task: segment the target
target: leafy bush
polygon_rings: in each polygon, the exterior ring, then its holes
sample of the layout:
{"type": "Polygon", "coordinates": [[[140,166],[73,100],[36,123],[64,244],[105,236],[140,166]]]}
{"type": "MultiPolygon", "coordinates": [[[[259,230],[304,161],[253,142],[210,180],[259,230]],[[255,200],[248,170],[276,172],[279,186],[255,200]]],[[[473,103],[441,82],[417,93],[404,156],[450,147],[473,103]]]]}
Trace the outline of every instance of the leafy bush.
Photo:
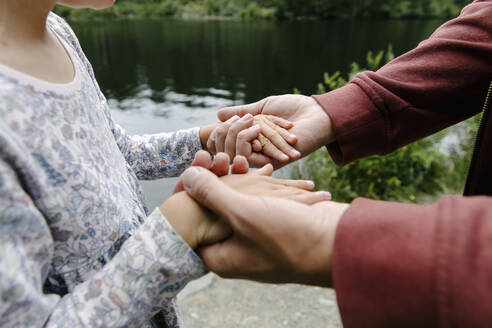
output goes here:
{"type": "Polygon", "coordinates": [[[272,8],[265,8],[261,7],[255,2],[251,2],[247,7],[243,9],[237,14],[240,19],[247,20],[270,19],[272,19],[275,17],[275,10],[272,8]]]}
{"type": "MultiPolygon", "coordinates": [[[[456,126],[409,145],[383,157],[373,156],[342,167],[337,167],[332,161],[326,149],[320,149],[309,156],[299,164],[294,166],[292,172],[293,178],[312,179],[316,184],[317,188],[332,192],[334,199],[338,201],[349,202],[356,197],[369,197],[375,199],[394,200],[412,202],[417,202],[444,192],[457,192],[463,188],[473,144],[472,137],[476,131],[478,116],[456,126]],[[451,134],[459,140],[443,151],[441,141],[451,134]]],[[[338,72],[331,74],[325,73],[323,83],[318,84],[318,92],[322,93],[342,87],[359,72],[367,69],[361,67],[356,63],[352,63],[347,80],[338,72]]],[[[369,52],[367,56],[367,67],[375,70],[393,58],[391,44],[386,51],[381,51],[375,54],[369,52]]]]}
{"type": "Polygon", "coordinates": [[[182,12],[183,8],[183,4],[178,0],[166,0],[161,3],[157,9],[157,10],[154,15],[157,17],[163,17],[176,16],[180,14],[182,12]]]}

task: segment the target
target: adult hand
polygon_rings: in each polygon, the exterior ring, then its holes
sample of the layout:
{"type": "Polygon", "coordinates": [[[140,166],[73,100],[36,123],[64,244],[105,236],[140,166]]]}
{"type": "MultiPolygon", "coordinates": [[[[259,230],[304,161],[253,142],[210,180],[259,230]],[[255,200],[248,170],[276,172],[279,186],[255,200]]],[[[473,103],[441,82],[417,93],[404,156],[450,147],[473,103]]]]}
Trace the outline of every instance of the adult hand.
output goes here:
{"type": "MultiPolygon", "coordinates": [[[[334,136],[331,121],[329,117],[319,104],[311,97],[299,95],[283,95],[281,96],[272,96],[252,104],[230,107],[219,110],[218,117],[221,121],[225,121],[236,115],[241,117],[249,113],[253,115],[263,114],[276,116],[292,122],[294,126],[288,132],[296,136],[298,140],[294,147],[300,152],[302,156],[306,156],[322,146],[334,141],[334,136]]],[[[262,167],[265,163],[272,162],[276,169],[286,164],[286,162],[273,161],[267,156],[258,153],[254,157],[250,157],[251,153],[251,147],[246,145],[247,142],[252,143],[247,139],[252,137],[256,132],[250,128],[249,132],[244,132],[242,140],[237,140],[236,153],[247,157],[251,166],[256,167],[262,167]]]]}
{"type": "Polygon", "coordinates": [[[331,261],[336,227],[348,205],[331,202],[325,202],[310,206],[293,201],[278,198],[251,196],[236,191],[226,185],[210,172],[201,168],[189,168],[183,175],[183,184],[185,189],[195,200],[215,213],[233,228],[234,234],[225,241],[199,249],[199,253],[209,268],[223,277],[248,279],[265,282],[280,283],[300,283],[331,287],[331,261]]]}

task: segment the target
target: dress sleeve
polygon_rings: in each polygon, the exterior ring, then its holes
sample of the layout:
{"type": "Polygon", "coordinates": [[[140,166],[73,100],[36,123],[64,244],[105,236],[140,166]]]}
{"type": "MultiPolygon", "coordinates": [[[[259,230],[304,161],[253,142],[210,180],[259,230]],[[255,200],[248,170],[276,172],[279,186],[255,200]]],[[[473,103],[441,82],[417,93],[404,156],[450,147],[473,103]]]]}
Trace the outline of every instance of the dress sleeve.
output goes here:
{"type": "Polygon", "coordinates": [[[127,134],[126,131],[117,124],[111,123],[114,137],[127,162],[129,163],[139,179],[154,179],[166,177],[175,177],[180,175],[191,163],[197,151],[202,149],[199,134],[200,128],[195,128],[173,132],[147,135],[140,136],[127,134]]]}
{"type": "Polygon", "coordinates": [[[336,232],[333,262],[333,279],[342,320],[345,328],[360,327],[488,327],[492,321],[492,292],[492,216],[492,197],[461,197],[455,196],[446,198],[433,205],[402,204],[362,199],[355,200],[342,218],[336,232]]]}
{"type": "MultiPolygon", "coordinates": [[[[123,245],[119,253],[89,280],[77,286],[69,293],[61,297],[55,294],[48,294],[43,291],[43,283],[47,278],[53,258],[54,241],[46,220],[22,188],[14,171],[5,163],[0,161],[0,221],[2,226],[0,232],[0,314],[0,326],[13,327],[139,327],[159,311],[171,308],[168,306],[187,282],[204,274],[206,270],[200,259],[171,227],[157,208],[123,245]]],[[[178,326],[178,323],[171,323],[171,327],[178,326]]]]}
{"type": "Polygon", "coordinates": [[[326,111],[332,121],[336,142],[327,146],[336,164],[341,165],[375,154],[383,155],[391,152],[398,148],[472,116],[481,110],[492,76],[492,16],[492,1],[476,1],[464,8],[460,16],[446,23],[436,30],[429,39],[424,41],[415,49],[395,59],[376,72],[365,72],[357,75],[347,86],[326,94],[314,97],[326,111]]]}

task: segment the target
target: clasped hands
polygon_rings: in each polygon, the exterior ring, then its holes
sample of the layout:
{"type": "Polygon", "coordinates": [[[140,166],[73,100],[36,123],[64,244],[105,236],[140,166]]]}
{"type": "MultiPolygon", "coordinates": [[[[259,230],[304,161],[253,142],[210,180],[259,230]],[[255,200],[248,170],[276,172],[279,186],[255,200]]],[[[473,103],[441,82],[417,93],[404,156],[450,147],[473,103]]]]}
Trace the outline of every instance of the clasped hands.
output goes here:
{"type": "MultiPolygon", "coordinates": [[[[310,192],[314,186],[313,182],[275,179],[271,177],[273,167],[268,164],[259,170],[248,173],[248,160],[253,166],[271,161],[269,156],[254,150],[254,141],[259,135],[260,131],[251,132],[253,122],[248,114],[267,112],[278,115],[286,96],[279,99],[267,100],[255,104],[224,109],[219,112],[219,118],[226,120],[237,115],[248,119],[236,118],[229,127],[237,138],[234,154],[243,154],[234,159],[231,170],[233,175],[228,176],[229,156],[219,152],[212,163],[209,153],[198,152],[192,167],[182,175],[175,189],[178,193],[161,206],[161,210],[176,230],[200,255],[209,269],[224,277],[249,279],[258,281],[280,283],[300,283],[327,286],[332,286],[331,265],[336,228],[341,217],[349,205],[328,201],[331,196],[326,192],[310,192]],[[233,129],[239,124],[243,124],[243,129],[233,129]],[[247,136],[241,140],[241,134],[247,136]]],[[[320,123],[322,116],[317,117],[305,107],[299,106],[298,111],[290,109],[291,119],[283,117],[294,123],[290,134],[296,134],[296,148],[301,154],[305,155],[331,140],[329,135],[309,136],[320,131],[327,125],[312,123],[320,123]]],[[[215,148],[226,151],[227,146],[221,149],[217,141],[223,140],[225,146],[230,135],[216,130],[215,148]]],[[[309,104],[309,99],[294,98],[302,103],[309,104]]],[[[285,162],[273,160],[274,165],[280,166],[285,162]]],[[[292,99],[288,99],[287,104],[292,105],[292,99]]],[[[228,153],[234,151],[229,145],[228,153]]]]}
{"type": "Polygon", "coordinates": [[[212,153],[226,152],[231,160],[237,155],[245,156],[252,167],[258,168],[270,163],[276,168],[307,155],[334,140],[330,119],[318,103],[311,97],[299,95],[284,95],[269,97],[255,103],[221,109],[218,113],[218,118],[223,122],[212,131],[206,143],[207,150],[212,153]]]}

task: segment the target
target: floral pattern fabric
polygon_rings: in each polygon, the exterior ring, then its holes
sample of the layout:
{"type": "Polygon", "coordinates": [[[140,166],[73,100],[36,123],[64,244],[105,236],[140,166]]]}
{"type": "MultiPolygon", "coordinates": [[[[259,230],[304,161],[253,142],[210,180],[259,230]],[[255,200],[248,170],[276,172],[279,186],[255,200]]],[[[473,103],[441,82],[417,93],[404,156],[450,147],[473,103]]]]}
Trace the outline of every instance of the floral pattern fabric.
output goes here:
{"type": "Polygon", "coordinates": [[[64,46],[71,58],[76,72],[73,82],[63,85],[41,81],[0,65],[0,327],[78,327],[130,327],[153,326],[181,327],[182,323],[174,298],[187,282],[204,274],[206,270],[200,259],[176,233],[157,208],[149,216],[138,179],[153,179],[178,175],[190,164],[195,152],[201,148],[198,129],[143,136],[131,136],[111,120],[107,103],[98,86],[91,67],[70,27],[58,16],[50,13],[47,24],[64,46]]]}

